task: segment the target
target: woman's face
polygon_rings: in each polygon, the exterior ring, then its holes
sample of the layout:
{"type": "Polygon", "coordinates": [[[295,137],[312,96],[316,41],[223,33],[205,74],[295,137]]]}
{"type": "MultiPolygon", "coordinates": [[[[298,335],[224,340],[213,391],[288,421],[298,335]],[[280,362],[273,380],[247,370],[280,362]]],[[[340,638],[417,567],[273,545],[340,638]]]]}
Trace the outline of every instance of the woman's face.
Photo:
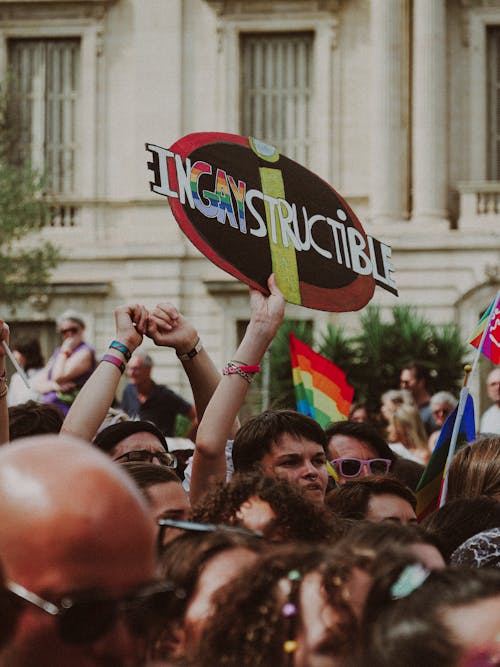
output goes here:
{"type": "Polygon", "coordinates": [[[444,622],[450,629],[458,644],[463,647],[463,652],[459,667],[473,667],[477,665],[500,665],[500,595],[497,595],[466,605],[449,608],[442,613],[442,618],[444,622]],[[482,662],[478,661],[482,657],[482,662]]]}
{"type": "Polygon", "coordinates": [[[70,319],[65,319],[60,323],[59,327],[59,331],[64,341],[68,338],[74,338],[83,339],[83,332],[84,330],[80,323],[70,319]]]}
{"type": "Polygon", "coordinates": [[[300,602],[301,619],[296,638],[297,646],[294,656],[294,667],[339,667],[344,664],[344,659],[348,653],[352,654],[352,646],[349,646],[351,637],[346,635],[346,623],[355,622],[351,617],[347,618],[344,609],[337,609],[329,604],[322,582],[320,574],[316,572],[311,572],[304,577],[299,596],[300,602]]]}
{"type": "Polygon", "coordinates": [[[391,416],[395,410],[396,406],[391,399],[383,399],[381,403],[381,408],[380,410],[383,417],[389,422],[391,416]]]}
{"type": "Polygon", "coordinates": [[[366,423],[369,422],[369,416],[366,408],[364,406],[362,407],[358,407],[352,414],[350,418],[350,422],[351,421],[362,423],[366,423]]]}
{"type": "Polygon", "coordinates": [[[24,369],[26,365],[26,357],[22,353],[17,350],[14,350],[13,353],[14,356],[19,365],[24,369]]]}
{"type": "Polygon", "coordinates": [[[212,613],[214,596],[218,590],[230,582],[245,568],[253,564],[257,558],[257,554],[244,547],[236,547],[226,550],[212,557],[205,565],[200,574],[192,597],[187,607],[184,621],[185,645],[191,649],[199,640],[207,622],[212,613]]]}

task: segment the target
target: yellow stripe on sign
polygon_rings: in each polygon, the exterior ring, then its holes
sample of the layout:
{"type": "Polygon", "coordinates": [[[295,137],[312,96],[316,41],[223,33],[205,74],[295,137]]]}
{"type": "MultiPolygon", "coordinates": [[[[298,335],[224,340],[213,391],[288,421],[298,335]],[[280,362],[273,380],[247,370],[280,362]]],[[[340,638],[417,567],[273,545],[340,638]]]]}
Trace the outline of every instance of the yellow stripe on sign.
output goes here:
{"type": "MultiPolygon", "coordinates": [[[[272,269],[278,285],[287,301],[300,305],[301,301],[297,263],[295,249],[291,243],[287,248],[283,245],[281,229],[278,218],[275,211],[274,235],[271,220],[271,211],[268,201],[265,202],[266,217],[272,264],[272,269]],[[272,240],[274,236],[276,243],[272,240]]],[[[285,199],[284,185],[281,170],[261,166],[259,170],[263,193],[274,198],[285,199]]]]}

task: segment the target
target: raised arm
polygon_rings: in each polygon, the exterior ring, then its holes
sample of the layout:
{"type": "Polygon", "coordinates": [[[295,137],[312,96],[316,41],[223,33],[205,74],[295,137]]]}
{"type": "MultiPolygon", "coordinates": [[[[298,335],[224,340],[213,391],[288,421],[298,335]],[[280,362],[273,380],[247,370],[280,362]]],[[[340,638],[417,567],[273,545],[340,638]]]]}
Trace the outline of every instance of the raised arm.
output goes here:
{"type": "Polygon", "coordinates": [[[147,335],[151,337],[156,345],[172,347],[181,361],[191,386],[196,410],[196,416],[198,420],[202,418],[206,408],[217,386],[221,376],[214,363],[201,343],[200,338],[197,331],[190,321],[186,318],[170,303],[159,303],[149,317],[147,335]]]}
{"type": "MultiPolygon", "coordinates": [[[[232,426],[245,399],[249,386],[247,379],[238,373],[223,375],[211,399],[199,424],[194,455],[190,492],[192,505],[196,502],[219,481],[225,480],[226,472],[225,445],[232,434],[232,426]]],[[[269,297],[256,290],[250,290],[251,317],[244,336],[233,358],[237,365],[250,366],[259,365],[266,350],[273,339],[283,319],[285,303],[284,298],[276,283],[274,275],[270,275],[268,282],[270,292],[269,297]]]]}
{"type": "Polygon", "coordinates": [[[92,440],[105,417],[113,401],[121,376],[126,364],[128,353],[132,354],[141,343],[147,326],[148,312],[143,306],[136,304],[120,306],[115,311],[116,338],[110,345],[104,358],[109,357],[107,361],[102,361],[80,391],[70,409],[64,421],[61,431],[81,438],[88,441],[92,440]],[[124,352],[120,351],[120,346],[125,347],[124,352]]]}
{"type": "Polygon", "coordinates": [[[4,340],[8,346],[9,342],[9,326],[0,319],[0,445],[3,445],[9,441],[9,423],[8,418],[7,395],[8,388],[7,387],[5,361],[6,353],[3,344],[4,340]]]}

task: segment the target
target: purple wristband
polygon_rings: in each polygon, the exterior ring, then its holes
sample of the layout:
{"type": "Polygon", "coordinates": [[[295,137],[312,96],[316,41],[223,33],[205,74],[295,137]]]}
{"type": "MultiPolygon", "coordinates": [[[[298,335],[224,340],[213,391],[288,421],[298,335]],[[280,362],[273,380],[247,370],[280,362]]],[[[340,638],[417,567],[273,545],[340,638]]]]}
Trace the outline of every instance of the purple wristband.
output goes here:
{"type": "Polygon", "coordinates": [[[119,358],[109,354],[105,354],[102,358],[101,362],[102,361],[108,362],[112,364],[118,368],[122,374],[125,370],[125,365],[119,358]]]}

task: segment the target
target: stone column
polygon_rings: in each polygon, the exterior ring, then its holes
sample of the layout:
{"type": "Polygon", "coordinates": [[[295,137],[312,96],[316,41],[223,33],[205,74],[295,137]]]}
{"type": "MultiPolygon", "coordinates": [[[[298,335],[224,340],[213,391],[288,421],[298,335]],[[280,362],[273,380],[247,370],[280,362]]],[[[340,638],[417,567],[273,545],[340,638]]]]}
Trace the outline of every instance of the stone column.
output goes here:
{"type": "Polygon", "coordinates": [[[446,33],[446,0],[414,0],[413,81],[413,158],[412,162],[413,174],[413,201],[412,220],[421,224],[447,224],[448,213],[447,208],[447,120],[446,33]]]}
{"type": "Polygon", "coordinates": [[[374,222],[385,222],[400,221],[408,218],[409,112],[409,17],[408,0],[371,0],[370,15],[371,26],[372,114],[371,121],[372,131],[371,154],[371,217],[374,222]]]}

